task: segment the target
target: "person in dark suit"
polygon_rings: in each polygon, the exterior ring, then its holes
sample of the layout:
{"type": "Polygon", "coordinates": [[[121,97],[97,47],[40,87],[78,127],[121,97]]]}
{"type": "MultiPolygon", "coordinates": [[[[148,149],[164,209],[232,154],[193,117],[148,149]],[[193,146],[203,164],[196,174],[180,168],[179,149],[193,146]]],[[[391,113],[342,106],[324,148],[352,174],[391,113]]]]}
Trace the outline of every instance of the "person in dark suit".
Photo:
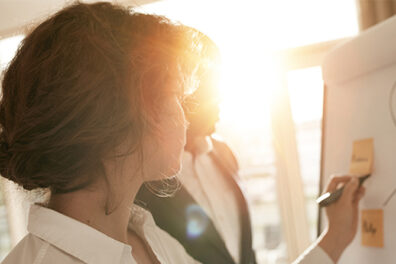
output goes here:
{"type": "MultiPolygon", "coordinates": [[[[179,176],[181,184],[180,188],[172,197],[160,197],[152,193],[149,186],[142,186],[136,198],[135,202],[149,210],[152,214],[157,225],[179,241],[193,258],[203,263],[210,263],[223,264],[238,263],[251,264],[256,263],[254,251],[252,247],[252,236],[248,206],[244,195],[239,185],[238,170],[238,163],[233,153],[226,143],[211,136],[215,131],[215,126],[219,118],[218,98],[217,94],[218,72],[217,64],[207,64],[203,63],[204,67],[199,68],[198,73],[200,83],[198,89],[184,101],[184,106],[187,120],[190,124],[187,133],[187,140],[183,162],[183,167],[179,176]]],[[[207,56],[214,59],[210,61],[219,61],[219,51],[215,44],[208,38],[205,40],[207,56]]]]}

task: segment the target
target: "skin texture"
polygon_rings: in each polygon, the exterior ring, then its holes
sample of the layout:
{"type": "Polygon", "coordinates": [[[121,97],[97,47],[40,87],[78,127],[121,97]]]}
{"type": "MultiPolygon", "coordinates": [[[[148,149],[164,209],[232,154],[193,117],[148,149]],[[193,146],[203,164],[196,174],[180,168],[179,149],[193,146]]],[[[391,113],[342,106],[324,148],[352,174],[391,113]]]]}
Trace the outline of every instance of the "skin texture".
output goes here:
{"type": "Polygon", "coordinates": [[[326,208],[326,212],[328,219],[328,227],[319,240],[319,245],[332,259],[336,264],[345,249],[352,241],[357,233],[358,219],[358,205],[365,192],[363,185],[359,187],[359,183],[357,177],[349,176],[333,176],[328,186],[326,192],[331,192],[337,189],[337,186],[341,185],[345,185],[344,191],[340,199],[326,208]]]}
{"type": "MultiPolygon", "coordinates": [[[[175,94],[165,101],[163,110],[158,117],[158,127],[161,138],[154,134],[150,134],[144,139],[143,146],[144,158],[142,167],[137,152],[125,157],[104,161],[107,175],[106,179],[101,176],[91,187],[69,193],[52,195],[49,204],[50,208],[86,224],[114,239],[130,245],[135,249],[131,253],[139,263],[158,263],[152,251],[142,240],[127,228],[130,216],[130,208],[141,185],[147,180],[152,180],[172,176],[181,169],[181,156],[184,148],[186,131],[184,114],[178,98],[175,94]],[[112,212],[106,215],[106,208],[112,212]]],[[[122,150],[122,145],[117,151],[122,150]]]]}

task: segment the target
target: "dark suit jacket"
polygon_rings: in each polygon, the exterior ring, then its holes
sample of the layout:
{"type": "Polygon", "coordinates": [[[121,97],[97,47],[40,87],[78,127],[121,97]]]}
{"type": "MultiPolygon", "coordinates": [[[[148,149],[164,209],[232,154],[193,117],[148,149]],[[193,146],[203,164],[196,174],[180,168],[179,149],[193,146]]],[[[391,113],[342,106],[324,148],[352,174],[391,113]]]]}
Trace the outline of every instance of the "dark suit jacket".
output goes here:
{"type": "MultiPolygon", "coordinates": [[[[161,198],[154,195],[143,185],[136,196],[135,203],[148,209],[152,214],[157,225],[179,241],[190,255],[197,260],[205,264],[230,264],[235,263],[227,249],[224,242],[212,222],[195,200],[183,187],[172,197],[161,198]],[[192,216],[191,211],[195,212],[192,216]]],[[[234,155],[225,143],[212,139],[214,150],[209,154],[216,165],[231,184],[238,201],[238,206],[240,214],[241,232],[241,258],[239,263],[246,264],[251,264],[256,263],[255,256],[252,246],[252,238],[250,220],[247,204],[243,194],[238,184],[237,172],[238,166],[234,155]]]]}

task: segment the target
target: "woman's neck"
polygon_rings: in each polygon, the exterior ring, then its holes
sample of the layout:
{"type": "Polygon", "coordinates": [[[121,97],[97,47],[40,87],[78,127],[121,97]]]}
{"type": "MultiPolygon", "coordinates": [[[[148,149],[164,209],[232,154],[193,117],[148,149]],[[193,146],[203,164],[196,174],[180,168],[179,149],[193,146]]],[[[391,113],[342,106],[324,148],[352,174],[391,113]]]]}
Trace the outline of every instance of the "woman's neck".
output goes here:
{"type": "Polygon", "coordinates": [[[69,193],[63,194],[55,194],[51,196],[48,207],[65,215],[77,220],[94,228],[112,238],[126,244],[128,243],[127,232],[128,224],[130,216],[130,208],[139,189],[143,182],[140,177],[134,177],[134,179],[120,183],[114,190],[103,191],[109,189],[104,180],[98,182],[95,187],[84,189],[69,193]]]}

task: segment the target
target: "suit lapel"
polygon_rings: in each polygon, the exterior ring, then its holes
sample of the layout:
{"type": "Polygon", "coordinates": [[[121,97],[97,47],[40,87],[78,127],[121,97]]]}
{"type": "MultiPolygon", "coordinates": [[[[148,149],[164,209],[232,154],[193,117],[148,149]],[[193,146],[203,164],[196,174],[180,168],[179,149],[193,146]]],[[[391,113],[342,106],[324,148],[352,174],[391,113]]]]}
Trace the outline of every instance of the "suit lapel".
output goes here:
{"type": "MultiPolygon", "coordinates": [[[[211,246],[217,249],[217,250],[227,261],[224,263],[234,263],[234,262],[230,254],[226,248],[225,243],[216,229],[211,219],[206,215],[208,222],[205,232],[202,233],[202,239],[206,241],[211,246]]],[[[192,205],[200,206],[187,190],[182,186],[181,188],[167,205],[171,206],[173,211],[177,212],[180,215],[185,215],[188,207],[192,205]]],[[[205,211],[201,208],[203,212],[205,211]]]]}

